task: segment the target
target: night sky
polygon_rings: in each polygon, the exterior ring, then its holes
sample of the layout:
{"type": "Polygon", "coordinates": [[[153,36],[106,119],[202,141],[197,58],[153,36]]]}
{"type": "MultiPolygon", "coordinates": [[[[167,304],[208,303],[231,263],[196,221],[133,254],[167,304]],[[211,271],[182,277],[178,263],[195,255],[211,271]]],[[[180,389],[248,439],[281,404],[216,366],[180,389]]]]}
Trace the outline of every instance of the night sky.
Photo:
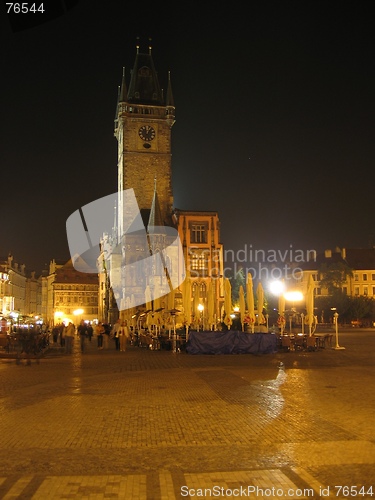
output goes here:
{"type": "Polygon", "coordinates": [[[154,61],[162,88],[166,88],[167,73],[170,69],[176,109],[176,122],[172,130],[172,164],[175,207],[188,210],[218,210],[221,221],[221,238],[225,249],[317,249],[340,247],[367,247],[375,242],[374,218],[374,55],[373,2],[243,2],[192,2],[175,12],[178,2],[99,2],[82,0],[60,17],[23,31],[12,30],[4,11],[1,20],[1,159],[0,256],[5,258],[10,251],[17,261],[38,272],[53,259],[69,260],[65,223],[69,215],[83,205],[117,191],[117,144],[113,131],[118,86],[125,65],[128,83],[135,57],[136,37],[140,37],[141,49],[147,50],[150,36],[154,61]]]}

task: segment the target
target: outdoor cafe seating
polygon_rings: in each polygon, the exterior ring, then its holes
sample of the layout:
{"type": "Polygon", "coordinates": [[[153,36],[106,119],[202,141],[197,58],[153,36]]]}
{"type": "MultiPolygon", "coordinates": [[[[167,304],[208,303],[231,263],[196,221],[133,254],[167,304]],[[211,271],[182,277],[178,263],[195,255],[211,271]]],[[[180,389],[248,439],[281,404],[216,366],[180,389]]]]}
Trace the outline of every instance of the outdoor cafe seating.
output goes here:
{"type": "Polygon", "coordinates": [[[322,335],[313,333],[311,336],[303,333],[291,334],[284,334],[280,335],[279,344],[280,349],[284,351],[316,351],[328,347],[332,347],[333,334],[326,333],[322,335]]]}

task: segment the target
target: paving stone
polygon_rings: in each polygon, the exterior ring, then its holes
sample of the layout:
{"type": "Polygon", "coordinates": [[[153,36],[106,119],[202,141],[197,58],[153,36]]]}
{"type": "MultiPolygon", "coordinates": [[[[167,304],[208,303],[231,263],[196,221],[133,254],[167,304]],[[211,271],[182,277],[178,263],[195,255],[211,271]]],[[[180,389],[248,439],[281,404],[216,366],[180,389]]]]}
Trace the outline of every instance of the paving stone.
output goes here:
{"type": "Polygon", "coordinates": [[[329,489],[330,498],[348,498],[351,485],[353,496],[372,498],[370,485],[375,496],[375,437],[374,426],[375,390],[373,354],[375,346],[375,330],[341,333],[340,342],[346,350],[323,349],[316,352],[287,352],[261,356],[245,355],[189,355],[185,352],[153,351],[132,346],[124,353],[111,349],[98,351],[94,342],[81,355],[77,341],[72,356],[54,350],[36,363],[20,363],[4,358],[0,359],[0,422],[0,498],[41,499],[85,498],[170,499],[197,496],[198,491],[231,493],[245,491],[255,498],[265,489],[276,498],[281,491],[286,498],[323,498],[329,489]],[[355,494],[363,485],[365,494],[355,494]],[[341,490],[335,486],[350,487],[341,490]]]}

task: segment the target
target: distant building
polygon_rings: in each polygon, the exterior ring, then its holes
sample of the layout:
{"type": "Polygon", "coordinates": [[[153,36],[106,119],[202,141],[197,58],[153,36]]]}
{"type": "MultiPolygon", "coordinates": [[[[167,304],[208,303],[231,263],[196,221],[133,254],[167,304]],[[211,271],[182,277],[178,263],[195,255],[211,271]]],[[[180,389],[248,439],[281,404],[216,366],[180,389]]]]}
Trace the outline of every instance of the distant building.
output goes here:
{"type": "Polygon", "coordinates": [[[7,257],[0,260],[1,273],[0,286],[1,314],[5,317],[12,315],[15,317],[26,315],[26,286],[27,280],[25,268],[25,264],[18,264],[11,253],[7,257]]]}
{"type": "Polygon", "coordinates": [[[58,323],[72,321],[75,325],[82,319],[91,322],[98,319],[99,280],[97,274],[86,273],[82,273],[75,270],[71,260],[64,264],[58,264],[53,260],[50,264],[49,275],[43,278],[44,296],[47,302],[42,304],[45,311],[46,322],[50,325],[58,323]]]}
{"type": "Polygon", "coordinates": [[[323,264],[330,265],[337,263],[341,263],[351,269],[353,276],[346,279],[341,288],[342,292],[353,297],[360,296],[375,297],[375,248],[368,248],[364,249],[356,248],[349,249],[343,248],[341,249],[337,247],[334,250],[328,249],[323,253],[316,256],[316,260],[304,264],[299,272],[294,271],[298,285],[302,292],[306,293],[309,276],[312,275],[316,284],[315,291],[315,295],[320,296],[324,296],[328,295],[328,290],[319,286],[323,276],[320,271],[323,264]]]}

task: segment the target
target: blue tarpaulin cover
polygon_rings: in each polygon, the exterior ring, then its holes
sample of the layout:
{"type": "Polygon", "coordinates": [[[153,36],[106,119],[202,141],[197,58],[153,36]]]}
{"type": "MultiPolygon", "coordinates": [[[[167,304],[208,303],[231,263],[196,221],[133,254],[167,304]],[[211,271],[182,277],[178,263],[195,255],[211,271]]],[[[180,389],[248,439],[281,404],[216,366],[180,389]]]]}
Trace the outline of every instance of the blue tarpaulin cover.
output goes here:
{"type": "Polygon", "coordinates": [[[269,333],[257,333],[251,334],[238,331],[204,331],[202,332],[190,331],[185,351],[189,354],[249,354],[267,354],[277,352],[277,335],[269,333]]]}

